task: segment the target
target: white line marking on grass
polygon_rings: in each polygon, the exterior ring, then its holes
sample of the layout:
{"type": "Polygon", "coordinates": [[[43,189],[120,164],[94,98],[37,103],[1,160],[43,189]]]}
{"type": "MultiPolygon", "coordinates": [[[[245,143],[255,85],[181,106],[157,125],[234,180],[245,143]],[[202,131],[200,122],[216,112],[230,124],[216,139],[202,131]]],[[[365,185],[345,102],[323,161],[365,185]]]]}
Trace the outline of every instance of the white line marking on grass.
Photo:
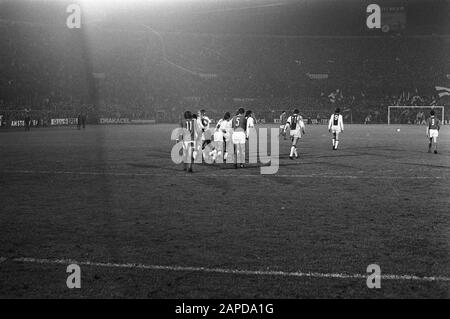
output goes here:
{"type": "MultiPolygon", "coordinates": [[[[2,174],[49,175],[67,175],[90,176],[102,176],[125,177],[204,177],[244,177],[242,178],[251,177],[271,177],[294,178],[325,178],[348,179],[379,179],[396,180],[400,179],[407,180],[441,180],[450,179],[450,176],[395,176],[391,175],[387,176],[377,175],[338,175],[316,174],[271,174],[267,175],[255,174],[223,174],[202,172],[198,173],[194,172],[193,174],[180,172],[174,172],[174,174],[143,173],[121,172],[104,172],[60,171],[32,170],[12,170],[8,171],[1,171],[2,174]]],[[[230,170],[237,173],[239,170],[230,170]]]]}
{"type": "MultiPolygon", "coordinates": [[[[367,279],[368,275],[360,274],[336,273],[306,272],[296,271],[298,272],[274,271],[246,270],[218,268],[198,267],[168,266],[127,263],[123,264],[119,263],[109,263],[86,261],[79,261],[68,259],[48,259],[28,258],[22,257],[10,259],[14,262],[41,264],[61,264],[63,265],[76,264],[80,266],[86,266],[123,269],[138,269],[163,271],[186,272],[212,273],[221,274],[256,276],[294,277],[316,278],[351,279],[367,279]]],[[[387,280],[414,281],[425,282],[450,282],[450,277],[438,276],[429,276],[423,277],[412,275],[406,275],[382,274],[380,279],[387,280]]]]}

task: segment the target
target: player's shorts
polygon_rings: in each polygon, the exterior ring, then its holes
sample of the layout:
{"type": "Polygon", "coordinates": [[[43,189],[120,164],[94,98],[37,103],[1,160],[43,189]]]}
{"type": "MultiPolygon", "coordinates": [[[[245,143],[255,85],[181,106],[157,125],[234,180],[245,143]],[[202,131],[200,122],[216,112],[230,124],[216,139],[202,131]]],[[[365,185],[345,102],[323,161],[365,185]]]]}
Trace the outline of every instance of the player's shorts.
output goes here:
{"type": "Polygon", "coordinates": [[[219,131],[218,131],[214,133],[214,141],[217,142],[223,142],[224,135],[223,132],[219,131]]]}
{"type": "Polygon", "coordinates": [[[290,137],[297,138],[301,138],[302,134],[301,136],[301,130],[290,130],[290,137]]]}
{"type": "Polygon", "coordinates": [[[248,137],[252,136],[257,133],[256,128],[254,127],[249,127],[246,132],[246,136],[248,137]]]}
{"type": "Polygon", "coordinates": [[[194,147],[194,141],[183,141],[183,147],[186,151],[189,147],[190,148],[194,147]]]}
{"type": "Polygon", "coordinates": [[[233,132],[232,136],[232,140],[233,144],[245,144],[246,140],[246,136],[245,132],[241,131],[236,131],[238,132],[233,132]]]}
{"type": "Polygon", "coordinates": [[[334,133],[341,133],[341,128],[338,126],[332,126],[331,128],[331,132],[334,133]]]}
{"type": "Polygon", "coordinates": [[[429,137],[432,138],[437,138],[439,135],[439,131],[436,129],[430,129],[429,132],[429,137]]]}

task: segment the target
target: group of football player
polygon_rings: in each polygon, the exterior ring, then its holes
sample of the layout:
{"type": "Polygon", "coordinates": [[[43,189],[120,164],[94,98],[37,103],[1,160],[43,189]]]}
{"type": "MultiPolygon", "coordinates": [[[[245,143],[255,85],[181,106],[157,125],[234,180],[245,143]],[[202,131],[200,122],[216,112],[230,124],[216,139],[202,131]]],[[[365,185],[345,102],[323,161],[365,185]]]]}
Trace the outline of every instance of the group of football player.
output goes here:
{"type": "MultiPolygon", "coordinates": [[[[246,150],[245,149],[246,142],[254,127],[256,122],[252,111],[245,112],[244,108],[240,108],[233,117],[229,111],[219,120],[213,129],[210,129],[211,120],[206,115],[206,110],[200,110],[196,115],[187,110],[184,114],[184,119],[181,125],[185,134],[180,137],[183,139],[183,154],[184,170],[192,172],[192,165],[199,153],[204,154],[205,149],[209,144],[208,153],[213,162],[226,163],[228,158],[228,147],[233,147],[233,156],[235,168],[244,168],[246,150]]],[[[287,116],[284,110],[280,116],[280,134],[286,141],[287,131],[289,130],[291,145],[289,157],[292,160],[299,157],[297,150],[297,143],[306,133],[304,121],[298,109],[295,109],[291,116],[287,116]]],[[[332,136],[332,150],[338,150],[340,132],[344,132],[343,116],[339,113],[341,109],[337,108],[331,116],[328,123],[328,129],[332,136]]],[[[434,153],[437,153],[437,139],[440,127],[440,121],[435,117],[435,113],[432,109],[427,125],[427,136],[429,139],[429,152],[431,152],[432,145],[434,141],[434,153]]]]}
{"type": "Polygon", "coordinates": [[[213,162],[223,163],[228,161],[228,149],[232,144],[234,156],[233,154],[235,168],[245,168],[245,145],[250,133],[256,122],[252,111],[240,108],[233,117],[230,112],[226,112],[222,118],[217,123],[213,129],[210,128],[211,120],[206,114],[206,110],[200,110],[196,115],[189,111],[184,111],[184,118],[181,126],[184,130],[183,134],[179,136],[183,139],[183,154],[184,170],[192,173],[192,165],[199,153],[203,154],[206,147],[210,150],[208,153],[213,162]]]}

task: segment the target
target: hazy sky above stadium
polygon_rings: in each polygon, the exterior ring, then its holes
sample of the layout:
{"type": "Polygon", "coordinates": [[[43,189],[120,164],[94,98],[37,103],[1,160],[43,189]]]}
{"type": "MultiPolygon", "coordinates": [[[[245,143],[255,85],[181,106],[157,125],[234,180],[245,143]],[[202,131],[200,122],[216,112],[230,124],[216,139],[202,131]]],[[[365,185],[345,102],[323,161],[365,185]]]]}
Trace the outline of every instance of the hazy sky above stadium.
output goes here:
{"type": "MultiPolygon", "coordinates": [[[[284,0],[280,1],[268,0],[79,0],[82,5],[85,22],[95,21],[118,25],[146,24],[156,30],[163,31],[202,33],[299,35],[367,35],[365,24],[367,5],[374,2],[384,6],[405,6],[407,27],[410,33],[430,34],[435,33],[449,33],[449,6],[446,0],[304,0],[284,0]]],[[[59,24],[65,21],[67,14],[64,6],[72,3],[76,0],[0,0],[0,18],[14,20],[59,24]]]]}

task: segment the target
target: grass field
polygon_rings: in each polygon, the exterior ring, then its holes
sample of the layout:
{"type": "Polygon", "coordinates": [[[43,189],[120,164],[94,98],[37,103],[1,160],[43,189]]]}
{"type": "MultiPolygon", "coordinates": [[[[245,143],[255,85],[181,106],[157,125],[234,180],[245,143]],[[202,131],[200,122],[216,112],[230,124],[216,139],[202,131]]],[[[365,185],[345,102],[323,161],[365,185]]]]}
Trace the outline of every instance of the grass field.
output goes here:
{"type": "Polygon", "coordinates": [[[1,159],[0,164],[0,297],[64,297],[219,298],[414,297],[450,298],[450,131],[446,126],[441,130],[439,154],[428,154],[424,126],[348,125],[341,139],[340,151],[332,152],[330,137],[324,126],[307,126],[308,133],[299,143],[300,159],[292,161],[288,158],[289,141],[281,141],[280,169],[276,175],[261,175],[258,165],[236,170],[230,166],[196,165],[193,174],[188,174],[170,160],[172,125],[144,125],[140,126],[90,126],[84,131],[68,128],[35,129],[30,132],[14,130],[0,132],[1,159]],[[66,267],[72,259],[81,264],[83,288],[70,290],[66,286],[66,267]],[[380,289],[367,289],[365,278],[367,266],[373,263],[380,265],[383,276],[380,289]]]}

